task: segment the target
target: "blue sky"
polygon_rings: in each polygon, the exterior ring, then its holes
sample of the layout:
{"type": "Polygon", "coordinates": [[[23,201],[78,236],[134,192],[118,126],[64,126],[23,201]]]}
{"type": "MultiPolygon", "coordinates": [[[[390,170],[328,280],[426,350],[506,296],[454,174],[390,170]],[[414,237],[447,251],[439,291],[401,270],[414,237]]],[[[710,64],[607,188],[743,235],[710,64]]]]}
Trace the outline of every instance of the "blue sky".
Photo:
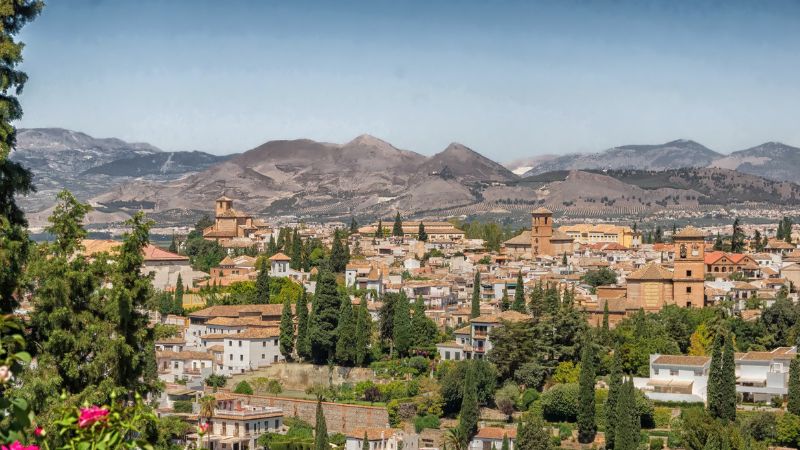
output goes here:
{"type": "Polygon", "coordinates": [[[25,115],[20,127],[56,126],[83,131],[95,136],[149,142],[166,150],[201,150],[217,153],[241,152],[272,139],[308,138],[343,143],[362,133],[373,134],[400,147],[432,155],[456,140],[500,162],[539,154],[597,150],[623,144],[664,142],[679,138],[691,138],[724,153],[772,140],[800,146],[800,2],[682,1],[406,1],[172,1],[51,0],[42,15],[22,33],[26,45],[24,69],[31,75],[22,98],[25,115]]]}

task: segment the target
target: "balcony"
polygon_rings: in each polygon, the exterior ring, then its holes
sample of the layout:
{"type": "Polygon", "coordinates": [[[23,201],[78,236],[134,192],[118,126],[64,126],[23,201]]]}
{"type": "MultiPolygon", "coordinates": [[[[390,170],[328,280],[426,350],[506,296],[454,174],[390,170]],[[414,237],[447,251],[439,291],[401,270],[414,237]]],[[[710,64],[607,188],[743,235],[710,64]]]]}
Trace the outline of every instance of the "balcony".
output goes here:
{"type": "Polygon", "coordinates": [[[219,417],[228,417],[233,419],[242,420],[256,419],[276,415],[282,415],[284,411],[280,408],[270,407],[246,407],[248,408],[234,409],[220,409],[218,408],[214,410],[214,416],[219,417]]]}

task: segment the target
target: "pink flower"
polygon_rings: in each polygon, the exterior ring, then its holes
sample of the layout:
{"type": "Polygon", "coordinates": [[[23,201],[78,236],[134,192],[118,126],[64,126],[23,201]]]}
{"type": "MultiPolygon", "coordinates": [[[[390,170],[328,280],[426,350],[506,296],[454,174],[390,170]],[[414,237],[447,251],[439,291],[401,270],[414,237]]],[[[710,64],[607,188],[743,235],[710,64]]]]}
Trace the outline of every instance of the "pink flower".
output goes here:
{"type": "Polygon", "coordinates": [[[35,445],[31,445],[27,446],[24,445],[18,441],[14,442],[8,446],[4,445],[0,446],[0,450],[39,450],[39,447],[35,445]]]}
{"type": "Polygon", "coordinates": [[[199,425],[198,424],[198,429],[199,433],[204,434],[206,433],[209,427],[209,424],[207,423],[203,423],[199,425]]]}
{"type": "Polygon", "coordinates": [[[100,421],[104,421],[107,417],[110,410],[94,405],[88,408],[81,408],[78,423],[79,428],[84,428],[93,424],[100,421]]]}
{"type": "Polygon", "coordinates": [[[37,437],[42,437],[45,433],[43,428],[38,426],[34,429],[34,435],[37,437]]]}

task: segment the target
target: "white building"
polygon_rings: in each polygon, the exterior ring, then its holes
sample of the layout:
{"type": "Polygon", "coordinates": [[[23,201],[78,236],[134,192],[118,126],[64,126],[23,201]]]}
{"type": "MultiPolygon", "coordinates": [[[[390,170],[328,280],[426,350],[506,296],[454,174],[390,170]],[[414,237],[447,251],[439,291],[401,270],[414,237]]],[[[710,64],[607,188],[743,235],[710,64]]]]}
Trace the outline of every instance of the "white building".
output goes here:
{"type": "Polygon", "coordinates": [[[661,355],[655,354],[650,356],[650,378],[634,378],[634,385],[645,393],[647,397],[655,400],[685,402],[706,402],[707,394],[708,375],[711,358],[704,356],[661,355]]]}
{"type": "Polygon", "coordinates": [[[205,378],[213,373],[213,358],[211,354],[206,352],[188,351],[156,351],[156,358],[159,380],[166,382],[177,382],[184,379],[188,381],[201,380],[205,378]]]}
{"type": "Polygon", "coordinates": [[[223,345],[222,360],[217,362],[217,371],[224,375],[229,375],[241,373],[270,365],[285,360],[279,349],[279,328],[273,327],[269,328],[253,327],[238,333],[228,334],[209,334],[202,337],[203,345],[208,348],[217,345],[223,345]]]}
{"type": "Polygon", "coordinates": [[[398,450],[402,441],[404,450],[408,448],[404,442],[404,434],[402,430],[391,428],[359,428],[347,433],[347,439],[345,445],[345,450],[362,450],[365,434],[368,441],[370,450],[398,450]]]}
{"type": "Polygon", "coordinates": [[[509,441],[509,450],[514,450],[515,446],[516,432],[516,428],[484,427],[479,429],[478,433],[473,438],[469,445],[469,450],[499,450],[502,448],[502,444],[504,437],[507,437],[509,441]]]}
{"type": "Polygon", "coordinates": [[[470,320],[470,325],[457,330],[454,335],[457,340],[438,344],[437,345],[441,360],[478,359],[483,358],[492,347],[489,337],[491,330],[497,326],[501,326],[503,321],[512,322],[524,321],[532,319],[529,315],[513,311],[505,311],[497,314],[483,315],[470,320]]]}
{"type": "MultiPolygon", "coordinates": [[[[262,434],[280,432],[283,426],[283,411],[279,408],[249,405],[245,399],[227,394],[214,394],[217,402],[213,417],[209,421],[209,430],[198,447],[209,448],[213,450],[232,450],[253,449],[257,448],[256,441],[262,434]]],[[[188,436],[191,439],[198,440],[199,436],[195,433],[188,436]]]]}

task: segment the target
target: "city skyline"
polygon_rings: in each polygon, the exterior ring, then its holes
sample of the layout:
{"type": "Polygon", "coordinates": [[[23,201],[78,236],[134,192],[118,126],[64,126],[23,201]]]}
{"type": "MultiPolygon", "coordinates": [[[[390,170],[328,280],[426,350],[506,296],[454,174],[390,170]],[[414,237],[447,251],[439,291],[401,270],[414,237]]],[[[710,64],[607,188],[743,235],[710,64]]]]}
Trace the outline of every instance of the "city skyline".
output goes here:
{"type": "Polygon", "coordinates": [[[49,4],[42,16],[22,33],[26,45],[23,69],[34,74],[21,97],[27,111],[19,127],[65,127],[97,136],[146,141],[165,150],[201,150],[221,154],[245,151],[269,140],[304,138],[343,143],[362,133],[372,134],[401,148],[431,155],[456,140],[499,162],[548,153],[590,152],[627,144],[655,144],[683,138],[695,140],[723,154],[773,140],[800,146],[800,132],[794,125],[800,91],[793,80],[800,63],[792,54],[800,40],[798,4],[777,1],[767,7],[747,2],[680,4],[653,2],[535,2],[403,4],[347,2],[333,7],[325,3],[301,2],[288,5],[257,2],[203,3],[193,9],[186,1],[160,5],[155,2],[80,1],[49,4]]]}

